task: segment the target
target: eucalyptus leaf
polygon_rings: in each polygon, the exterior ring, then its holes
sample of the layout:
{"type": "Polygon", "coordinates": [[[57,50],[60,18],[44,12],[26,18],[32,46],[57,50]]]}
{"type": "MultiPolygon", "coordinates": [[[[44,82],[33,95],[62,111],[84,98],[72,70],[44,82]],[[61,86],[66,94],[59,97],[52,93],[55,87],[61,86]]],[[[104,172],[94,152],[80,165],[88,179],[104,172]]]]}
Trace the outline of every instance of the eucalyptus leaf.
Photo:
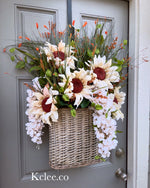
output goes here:
{"type": "Polygon", "coordinates": [[[16,68],[19,69],[23,69],[25,66],[25,62],[21,61],[19,61],[18,63],[17,61],[16,68]]]}
{"type": "Polygon", "coordinates": [[[30,68],[29,71],[29,72],[41,70],[41,67],[39,66],[34,66],[30,68]]]}
{"type": "Polygon", "coordinates": [[[25,63],[27,63],[27,56],[25,56],[24,59],[25,63]]]}
{"type": "Polygon", "coordinates": [[[64,92],[64,88],[62,87],[60,87],[59,92],[62,93],[64,92]]]}
{"type": "Polygon", "coordinates": [[[95,158],[97,160],[101,158],[99,155],[96,155],[95,158]]]}
{"type": "Polygon", "coordinates": [[[46,72],[46,76],[51,77],[52,75],[52,73],[49,68],[46,72]]]}
{"type": "Polygon", "coordinates": [[[69,99],[68,95],[64,94],[62,97],[64,101],[69,101],[69,99]]]}
{"type": "Polygon", "coordinates": [[[15,48],[13,48],[9,49],[10,54],[11,53],[14,53],[15,52],[15,48]]]}
{"type": "Polygon", "coordinates": [[[75,109],[71,109],[71,114],[74,118],[76,115],[76,110],[75,109]]]}
{"type": "Polygon", "coordinates": [[[123,43],[125,45],[127,45],[127,40],[124,40],[123,43]]]}
{"type": "Polygon", "coordinates": [[[115,132],[118,133],[123,133],[123,131],[116,130],[115,132]]]}
{"type": "Polygon", "coordinates": [[[101,26],[101,24],[97,24],[96,27],[96,29],[99,29],[101,26]]]}
{"type": "Polygon", "coordinates": [[[11,56],[11,61],[15,61],[15,57],[13,56],[11,56]]]}
{"type": "Polygon", "coordinates": [[[102,110],[104,108],[102,106],[97,104],[96,106],[95,104],[95,109],[98,110],[102,110]]]}

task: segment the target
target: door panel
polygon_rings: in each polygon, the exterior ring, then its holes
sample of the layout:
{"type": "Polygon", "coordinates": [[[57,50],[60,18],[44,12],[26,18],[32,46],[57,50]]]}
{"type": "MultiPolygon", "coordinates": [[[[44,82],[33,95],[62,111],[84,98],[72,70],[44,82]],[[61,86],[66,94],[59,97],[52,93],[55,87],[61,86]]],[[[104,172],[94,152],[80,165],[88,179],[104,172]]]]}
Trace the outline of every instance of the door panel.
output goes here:
{"type": "MultiPolygon", "coordinates": [[[[109,28],[113,26],[113,28],[112,33],[117,36],[118,36],[119,40],[118,42],[121,43],[121,40],[126,39],[128,39],[128,2],[123,1],[119,1],[105,0],[107,1],[100,0],[96,0],[92,1],[88,0],[72,0],[73,11],[72,14],[73,20],[75,20],[75,27],[78,27],[77,28],[86,21],[87,21],[87,32],[90,34],[93,30],[95,24],[95,20],[99,19],[99,23],[105,23],[105,25],[104,30],[108,31],[109,28]]],[[[123,122],[120,119],[117,124],[118,126],[118,130],[120,130],[124,132],[118,135],[118,148],[123,148],[125,152],[125,155],[121,158],[116,158],[115,153],[113,150],[110,161],[110,165],[106,165],[104,164],[108,162],[105,162],[96,167],[98,171],[99,177],[100,187],[103,188],[112,187],[117,188],[122,188],[126,187],[126,184],[117,179],[114,175],[116,169],[120,167],[124,169],[126,169],[126,155],[127,151],[126,140],[126,128],[127,130],[126,121],[127,116],[126,111],[126,104],[124,104],[122,110],[125,115],[125,118],[123,122]]],[[[127,86],[122,89],[125,92],[127,92],[127,86]]],[[[119,55],[123,57],[124,54],[119,55]]],[[[95,174],[93,171],[93,175],[95,174]]]]}
{"type": "MultiPolygon", "coordinates": [[[[43,143],[38,150],[26,134],[25,125],[27,118],[25,115],[26,105],[26,87],[23,83],[31,83],[31,78],[29,74],[23,71],[19,71],[15,70],[15,64],[11,63],[6,54],[1,54],[0,57],[0,88],[0,102],[1,110],[0,117],[1,121],[0,132],[0,144],[1,148],[0,163],[0,188],[49,188],[55,188],[92,188],[90,187],[99,188],[125,188],[125,183],[115,177],[115,170],[120,167],[126,169],[126,155],[120,159],[115,158],[115,151],[113,151],[109,160],[98,164],[76,169],[62,170],[54,170],[49,167],[48,162],[48,130],[46,127],[43,139],[43,143]],[[55,181],[42,181],[35,182],[31,181],[31,172],[38,172],[42,174],[46,172],[51,175],[69,175],[69,181],[53,182],[55,181]],[[8,72],[9,74],[5,76],[4,72],[8,72]]],[[[6,19],[0,19],[0,44],[1,48],[9,44],[13,44],[19,35],[26,36],[30,36],[33,38],[38,36],[35,24],[37,22],[39,23],[40,31],[45,32],[43,25],[45,25],[50,21],[56,22],[57,29],[64,30],[66,26],[67,15],[66,0],[57,0],[57,2],[53,0],[25,0],[1,0],[0,5],[0,17],[6,19]]],[[[94,25],[95,19],[99,18],[101,22],[106,21],[106,29],[115,21],[115,32],[122,38],[127,38],[128,28],[128,3],[123,1],[100,1],[96,0],[92,1],[88,0],[73,0],[72,5],[73,17],[76,21],[77,28],[81,22],[87,21],[94,25]]],[[[119,130],[123,130],[123,134],[119,135],[119,147],[123,147],[126,152],[126,119],[122,122],[118,122],[119,130]]],[[[123,113],[126,113],[126,105],[124,105],[123,113]]]]}

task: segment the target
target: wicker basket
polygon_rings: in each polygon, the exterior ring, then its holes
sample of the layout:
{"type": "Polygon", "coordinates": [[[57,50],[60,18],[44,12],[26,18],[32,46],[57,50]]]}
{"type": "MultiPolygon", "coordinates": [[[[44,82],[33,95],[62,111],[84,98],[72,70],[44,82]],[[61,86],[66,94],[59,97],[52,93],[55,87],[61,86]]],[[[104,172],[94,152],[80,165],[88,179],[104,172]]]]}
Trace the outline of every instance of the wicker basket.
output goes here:
{"type": "Polygon", "coordinates": [[[49,163],[52,169],[63,169],[79,167],[88,165],[100,162],[99,160],[95,160],[95,156],[98,154],[97,149],[97,140],[95,136],[92,124],[92,111],[88,109],[79,109],[78,108],[77,113],[75,118],[71,116],[70,109],[66,108],[61,108],[63,109],[59,109],[59,121],[56,123],[53,122],[49,129],[49,163]]]}

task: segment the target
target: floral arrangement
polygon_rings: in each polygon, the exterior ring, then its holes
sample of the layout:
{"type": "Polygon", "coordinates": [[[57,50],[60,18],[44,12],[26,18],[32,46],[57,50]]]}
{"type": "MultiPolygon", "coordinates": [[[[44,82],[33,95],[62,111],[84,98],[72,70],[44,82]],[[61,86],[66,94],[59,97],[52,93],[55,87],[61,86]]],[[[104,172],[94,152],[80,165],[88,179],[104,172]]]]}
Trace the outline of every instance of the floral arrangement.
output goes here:
{"type": "Polygon", "coordinates": [[[124,118],[124,114],[121,111],[121,107],[125,100],[125,93],[120,91],[122,83],[127,75],[123,75],[123,69],[128,66],[129,59],[125,57],[120,60],[118,54],[123,50],[127,44],[127,40],[124,40],[122,44],[118,44],[118,37],[112,37],[112,28],[108,31],[105,30],[105,24],[100,24],[96,19],[94,32],[89,37],[87,34],[87,22],[84,23],[80,29],[75,29],[75,20],[64,32],[57,32],[54,24],[49,22],[49,26],[44,25],[46,32],[42,34],[39,30],[39,24],[36,22],[36,27],[41,38],[41,40],[34,41],[26,37],[19,36],[19,40],[23,40],[15,46],[10,46],[5,50],[10,56],[12,61],[16,61],[16,69],[25,69],[34,76],[33,85],[25,84],[29,89],[27,91],[27,107],[26,114],[28,117],[28,122],[26,125],[27,134],[31,137],[32,142],[39,144],[43,144],[41,137],[43,133],[43,127],[47,124],[51,126],[51,122],[57,122],[59,116],[58,114],[59,108],[70,108],[71,115],[75,118],[77,108],[90,108],[93,112],[93,126],[98,143],[98,150],[99,156],[96,156],[97,159],[102,158],[104,159],[110,156],[110,151],[116,147],[118,142],[116,134],[117,132],[117,120],[124,118]]]}

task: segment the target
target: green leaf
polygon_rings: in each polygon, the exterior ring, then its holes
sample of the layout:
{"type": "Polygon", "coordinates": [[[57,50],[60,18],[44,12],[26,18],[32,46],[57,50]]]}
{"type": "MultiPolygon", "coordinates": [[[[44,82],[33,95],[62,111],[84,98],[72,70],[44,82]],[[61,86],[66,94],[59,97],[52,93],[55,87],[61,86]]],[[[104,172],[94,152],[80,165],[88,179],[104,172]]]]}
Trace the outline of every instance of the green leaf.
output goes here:
{"type": "Polygon", "coordinates": [[[101,26],[101,24],[97,24],[96,27],[96,29],[99,29],[101,26]]]}
{"type": "Polygon", "coordinates": [[[11,56],[11,61],[15,61],[15,57],[13,56],[11,56]]]}
{"type": "Polygon", "coordinates": [[[47,83],[47,79],[45,78],[39,78],[38,80],[40,84],[40,85],[43,89],[44,87],[47,83]]]}
{"type": "Polygon", "coordinates": [[[90,102],[89,100],[84,98],[81,104],[80,103],[81,108],[87,108],[89,106],[90,102]]]}
{"type": "Polygon", "coordinates": [[[32,59],[36,60],[37,58],[32,55],[31,54],[24,51],[20,49],[16,48],[16,50],[17,50],[23,54],[31,58],[32,59]]]}
{"type": "Polygon", "coordinates": [[[104,162],[106,161],[106,159],[102,158],[99,159],[104,162]]]}
{"type": "Polygon", "coordinates": [[[101,158],[99,155],[96,155],[95,158],[97,160],[101,158]]]}
{"type": "Polygon", "coordinates": [[[58,71],[61,75],[62,73],[63,67],[61,65],[58,69],[58,71]]]}
{"type": "Polygon", "coordinates": [[[29,65],[34,65],[35,63],[36,62],[30,61],[29,65]]]}
{"type": "Polygon", "coordinates": [[[25,63],[27,63],[27,56],[25,56],[24,59],[25,63]]]}
{"type": "Polygon", "coordinates": [[[110,108],[105,115],[106,118],[108,118],[108,114],[110,110],[110,108]]]}
{"type": "Polygon", "coordinates": [[[97,125],[93,125],[93,127],[97,127],[97,125]]]}
{"type": "Polygon", "coordinates": [[[74,107],[70,104],[67,106],[72,109],[74,107]]]}
{"type": "Polygon", "coordinates": [[[29,72],[41,70],[41,67],[39,66],[34,66],[30,68],[29,71],[29,72]]]}
{"type": "Polygon", "coordinates": [[[46,76],[49,77],[53,76],[52,75],[52,73],[49,68],[46,72],[46,76]]]}
{"type": "Polygon", "coordinates": [[[45,76],[45,72],[41,69],[39,75],[41,76],[39,77],[44,77],[45,76]]]}
{"type": "Polygon", "coordinates": [[[117,70],[116,71],[120,72],[122,69],[122,65],[119,65],[117,70]]]}
{"type": "Polygon", "coordinates": [[[123,133],[123,131],[116,130],[115,132],[118,133],[123,133]]]}
{"type": "Polygon", "coordinates": [[[64,87],[64,92],[66,90],[69,80],[69,78],[68,76],[64,87]]]}
{"type": "Polygon", "coordinates": [[[98,55],[100,52],[99,48],[98,50],[97,48],[95,51],[95,55],[96,53],[98,55]]]}
{"type": "Polygon", "coordinates": [[[104,41],[104,38],[102,34],[100,40],[100,45],[102,45],[104,41]]]}
{"type": "Polygon", "coordinates": [[[127,45],[127,40],[124,40],[123,43],[125,45],[127,45]]]}
{"type": "Polygon", "coordinates": [[[62,98],[62,96],[56,96],[57,106],[57,107],[61,108],[62,107],[68,107],[68,103],[65,102],[62,98]]]}
{"type": "Polygon", "coordinates": [[[71,110],[71,114],[74,118],[76,115],[76,110],[74,109],[71,110]]]}
{"type": "Polygon", "coordinates": [[[69,99],[68,95],[64,94],[62,97],[64,101],[69,101],[69,99]]]}
{"type": "Polygon", "coordinates": [[[59,91],[60,93],[64,93],[64,88],[62,87],[60,87],[59,91]]]}
{"type": "Polygon", "coordinates": [[[56,77],[58,77],[58,73],[56,72],[55,72],[52,74],[56,77]]]}
{"type": "Polygon", "coordinates": [[[9,49],[10,54],[11,53],[14,53],[15,52],[15,48],[13,48],[9,49]]]}
{"type": "Polygon", "coordinates": [[[97,104],[96,106],[95,104],[95,109],[98,110],[102,110],[104,108],[102,106],[97,104]]]}
{"type": "Polygon", "coordinates": [[[17,61],[16,68],[19,69],[23,69],[25,66],[25,62],[21,61],[19,61],[18,63],[17,61]]]}
{"type": "Polygon", "coordinates": [[[90,58],[93,58],[93,55],[91,50],[89,49],[88,48],[87,53],[90,58]]]}
{"type": "Polygon", "coordinates": [[[75,45],[75,41],[72,40],[70,43],[70,46],[74,47],[75,45]]]}
{"type": "Polygon", "coordinates": [[[95,107],[95,103],[91,103],[91,106],[94,107],[95,107]]]}

